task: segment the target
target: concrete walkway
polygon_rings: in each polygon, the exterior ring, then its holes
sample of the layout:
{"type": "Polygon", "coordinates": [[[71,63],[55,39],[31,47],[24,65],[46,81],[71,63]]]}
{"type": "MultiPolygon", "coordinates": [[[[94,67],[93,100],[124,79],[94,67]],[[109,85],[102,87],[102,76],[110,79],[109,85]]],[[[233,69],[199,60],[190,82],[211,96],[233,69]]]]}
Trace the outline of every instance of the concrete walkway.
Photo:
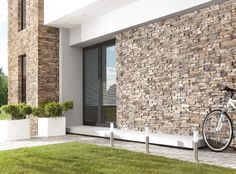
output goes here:
{"type": "MultiPolygon", "coordinates": [[[[4,142],[0,143],[0,151],[7,150],[22,148],[27,147],[41,146],[46,145],[63,143],[70,142],[79,142],[104,146],[109,146],[109,141],[108,139],[93,137],[84,136],[76,135],[69,135],[60,137],[40,138],[35,137],[29,140],[17,141],[4,142]]],[[[199,153],[199,157],[200,163],[212,164],[224,167],[232,168],[236,169],[236,151],[230,150],[225,152],[219,153],[212,152],[207,149],[200,149],[199,153]]],[[[191,150],[182,149],[152,145],[150,147],[150,154],[155,155],[181,160],[188,161],[193,161],[193,151],[191,150]]],[[[145,145],[141,143],[128,142],[124,141],[119,141],[115,140],[115,148],[125,149],[127,150],[139,152],[145,152],[145,145]]]]}

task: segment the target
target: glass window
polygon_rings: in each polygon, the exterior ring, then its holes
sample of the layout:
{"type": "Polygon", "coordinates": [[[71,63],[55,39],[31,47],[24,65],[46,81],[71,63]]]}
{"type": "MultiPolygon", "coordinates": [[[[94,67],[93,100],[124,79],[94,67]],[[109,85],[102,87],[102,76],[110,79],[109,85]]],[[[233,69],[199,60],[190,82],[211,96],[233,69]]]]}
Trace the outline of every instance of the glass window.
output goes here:
{"type": "Polygon", "coordinates": [[[103,92],[102,100],[103,98],[102,107],[102,122],[106,123],[107,122],[115,122],[116,120],[116,49],[115,45],[110,45],[112,46],[104,46],[103,49],[103,72],[102,76],[103,82],[103,89],[102,94],[103,92]]]}
{"type": "Polygon", "coordinates": [[[109,126],[109,122],[116,122],[116,49],[114,40],[109,42],[103,43],[84,49],[84,125],[105,126],[109,126]]]}
{"type": "Polygon", "coordinates": [[[24,30],[26,27],[26,0],[19,0],[18,9],[18,17],[19,21],[18,19],[19,23],[18,21],[19,25],[19,31],[24,30]]]}
{"type": "Polygon", "coordinates": [[[84,111],[84,123],[87,125],[96,125],[97,122],[99,122],[98,118],[99,110],[99,88],[98,69],[98,50],[97,48],[85,51],[84,56],[84,106],[85,104],[84,111]]]}
{"type": "Polygon", "coordinates": [[[26,103],[26,56],[24,55],[22,56],[20,56],[21,66],[21,101],[22,103],[26,103]]]}

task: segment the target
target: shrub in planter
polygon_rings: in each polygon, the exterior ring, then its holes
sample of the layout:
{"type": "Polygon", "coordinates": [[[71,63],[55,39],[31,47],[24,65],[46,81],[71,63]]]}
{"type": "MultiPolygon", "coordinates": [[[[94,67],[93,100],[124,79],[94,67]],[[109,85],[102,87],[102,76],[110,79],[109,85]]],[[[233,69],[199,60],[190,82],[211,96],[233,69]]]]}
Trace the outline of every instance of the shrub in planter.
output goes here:
{"type": "Polygon", "coordinates": [[[41,111],[39,107],[36,107],[32,109],[32,115],[37,117],[41,117],[42,115],[42,109],[41,111]]]}
{"type": "Polygon", "coordinates": [[[11,104],[9,105],[5,105],[1,107],[1,111],[2,109],[3,113],[8,114],[12,117],[10,118],[14,120],[15,119],[24,119],[22,118],[21,118],[20,111],[19,107],[17,105],[11,104]]]}
{"type": "Polygon", "coordinates": [[[61,104],[63,108],[64,113],[65,112],[70,110],[73,109],[74,105],[72,101],[66,101],[68,102],[64,102],[61,104]]]}
{"type": "Polygon", "coordinates": [[[26,104],[20,104],[18,105],[20,112],[20,114],[22,118],[26,118],[26,116],[31,114],[32,112],[32,107],[26,104]]]}
{"type": "Polygon", "coordinates": [[[14,120],[26,119],[26,116],[31,114],[32,113],[32,109],[29,105],[25,104],[8,104],[10,105],[5,105],[1,107],[1,112],[2,112],[11,116],[11,119],[14,120]]]}
{"type": "Polygon", "coordinates": [[[34,107],[32,111],[32,115],[38,117],[51,117],[46,113],[45,108],[48,103],[44,103],[42,104],[38,107],[34,107]]]}
{"type": "Polygon", "coordinates": [[[36,108],[33,108],[33,115],[39,117],[38,120],[38,135],[41,136],[45,137],[52,136],[58,136],[65,135],[65,131],[66,119],[67,118],[63,117],[63,113],[72,109],[73,107],[73,102],[66,102],[62,103],[56,102],[51,102],[43,104],[36,108]]]}
{"type": "Polygon", "coordinates": [[[11,116],[10,115],[5,113],[0,110],[0,120],[11,120],[11,116]]]}
{"type": "Polygon", "coordinates": [[[32,113],[32,109],[29,105],[23,104],[8,104],[10,105],[5,105],[1,107],[1,116],[6,118],[2,120],[0,120],[0,133],[1,131],[0,137],[0,141],[17,140],[25,139],[29,139],[30,137],[30,120],[25,118],[27,117],[26,116],[32,113]]]}
{"type": "Polygon", "coordinates": [[[63,108],[61,104],[56,102],[51,102],[47,104],[46,103],[45,109],[45,113],[50,116],[53,117],[61,117],[63,112],[63,108]]]}
{"type": "Polygon", "coordinates": [[[62,117],[64,112],[66,112],[72,109],[73,109],[74,105],[72,101],[67,101],[62,103],[56,102],[50,102],[42,104],[38,107],[33,108],[32,112],[32,116],[33,115],[40,118],[43,117],[43,118],[56,117],[62,117]]]}

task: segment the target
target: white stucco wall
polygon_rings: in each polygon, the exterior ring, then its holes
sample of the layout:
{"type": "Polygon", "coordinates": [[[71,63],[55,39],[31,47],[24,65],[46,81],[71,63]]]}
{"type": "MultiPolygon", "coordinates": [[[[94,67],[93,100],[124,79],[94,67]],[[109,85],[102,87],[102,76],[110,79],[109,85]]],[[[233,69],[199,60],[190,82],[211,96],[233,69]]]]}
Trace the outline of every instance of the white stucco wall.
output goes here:
{"type": "Polygon", "coordinates": [[[77,11],[75,10],[80,9],[88,5],[97,1],[99,0],[44,0],[44,8],[45,13],[44,18],[45,23],[49,23],[59,18],[69,14],[72,12],[77,11]]]}
{"type": "MultiPolygon", "coordinates": [[[[137,0],[131,1],[125,5],[117,9],[113,6],[114,10],[111,10],[106,13],[97,15],[94,16],[94,11],[99,4],[99,3],[105,3],[105,0],[62,0],[55,2],[57,0],[45,0],[45,22],[47,25],[59,27],[70,28],[70,45],[82,44],[91,40],[105,36],[112,35],[114,38],[115,33],[119,32],[128,28],[135,26],[166,16],[191,8],[195,7],[208,2],[216,2],[220,0],[174,0],[137,0]],[[80,9],[86,17],[86,20],[82,20],[81,14],[79,15],[80,9]]],[[[117,0],[107,0],[111,6],[112,1],[117,2],[117,0]]]]}
{"type": "Polygon", "coordinates": [[[96,38],[121,31],[122,30],[150,21],[184,10],[204,3],[209,2],[209,0],[164,0],[166,1],[160,0],[138,0],[138,1],[104,15],[96,17],[81,24],[80,33],[81,31],[81,37],[74,38],[71,34],[70,43],[72,45],[82,43],[90,40],[96,38]]]}
{"type": "MultiPolygon", "coordinates": [[[[154,0],[134,0],[121,7],[114,10],[107,12],[109,13],[100,14],[94,17],[95,16],[90,17],[89,14],[93,15],[92,11],[94,11],[99,3],[105,3],[105,0],[62,0],[58,1],[54,0],[45,0],[45,24],[51,26],[70,28],[70,45],[79,45],[92,40],[103,37],[108,37],[107,39],[114,37],[116,33],[129,28],[173,14],[207,3],[216,3],[220,1],[220,0],[154,0]],[[88,14],[86,18],[88,20],[81,20],[81,17],[77,16],[80,10],[82,10],[84,15],[88,14]]],[[[115,2],[118,0],[109,0],[109,3],[115,2]]]]}
{"type": "Polygon", "coordinates": [[[81,25],[77,25],[79,26],[70,29],[70,36],[69,34],[70,41],[70,45],[73,45],[73,43],[77,43],[79,39],[80,41],[81,39],[81,33],[82,35],[81,30],[81,25]]]}
{"type": "Polygon", "coordinates": [[[69,30],[67,29],[61,28],[60,31],[60,101],[73,101],[74,103],[74,109],[66,114],[67,120],[66,126],[68,127],[72,126],[81,125],[83,124],[83,69],[83,64],[82,49],[78,47],[71,47],[69,44],[69,30]]]}

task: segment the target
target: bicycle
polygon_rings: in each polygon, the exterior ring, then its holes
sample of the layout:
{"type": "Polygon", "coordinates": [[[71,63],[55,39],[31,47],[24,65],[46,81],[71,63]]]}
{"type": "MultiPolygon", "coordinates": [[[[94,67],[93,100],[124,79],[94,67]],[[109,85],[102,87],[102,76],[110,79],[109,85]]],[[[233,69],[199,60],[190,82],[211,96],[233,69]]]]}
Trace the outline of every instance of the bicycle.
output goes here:
{"type": "Polygon", "coordinates": [[[222,90],[230,93],[230,97],[227,103],[223,108],[223,109],[214,110],[209,113],[208,113],[203,122],[203,126],[202,131],[203,138],[206,144],[212,151],[219,152],[224,151],[230,144],[233,138],[233,126],[232,121],[228,115],[228,111],[231,107],[236,110],[236,100],[233,99],[234,93],[236,93],[236,90],[228,87],[226,87],[222,90]]]}

